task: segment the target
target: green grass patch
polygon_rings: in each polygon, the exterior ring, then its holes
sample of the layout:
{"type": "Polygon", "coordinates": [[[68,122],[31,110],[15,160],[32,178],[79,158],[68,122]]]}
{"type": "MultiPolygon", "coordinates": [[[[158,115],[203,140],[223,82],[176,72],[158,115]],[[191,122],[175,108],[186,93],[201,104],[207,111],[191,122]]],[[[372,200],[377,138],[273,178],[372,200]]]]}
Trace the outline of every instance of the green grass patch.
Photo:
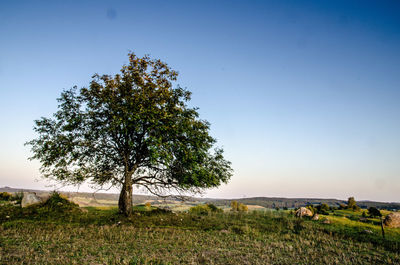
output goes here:
{"type": "Polygon", "coordinates": [[[0,209],[0,264],[24,263],[29,264],[325,264],[400,264],[400,229],[386,229],[387,239],[383,240],[380,235],[380,227],[372,223],[363,223],[344,216],[352,213],[341,212],[327,216],[332,223],[326,225],[321,221],[313,221],[306,219],[297,219],[287,211],[213,212],[202,213],[194,212],[173,212],[143,205],[136,206],[132,216],[128,217],[119,214],[117,207],[86,207],[84,211],[80,210],[56,209],[42,205],[46,210],[29,211],[18,207],[2,205],[0,209]],[[10,217],[10,209],[15,213],[10,217]],[[3,217],[7,212],[9,217],[3,217]],[[65,216],[66,211],[70,216],[65,216]]]}

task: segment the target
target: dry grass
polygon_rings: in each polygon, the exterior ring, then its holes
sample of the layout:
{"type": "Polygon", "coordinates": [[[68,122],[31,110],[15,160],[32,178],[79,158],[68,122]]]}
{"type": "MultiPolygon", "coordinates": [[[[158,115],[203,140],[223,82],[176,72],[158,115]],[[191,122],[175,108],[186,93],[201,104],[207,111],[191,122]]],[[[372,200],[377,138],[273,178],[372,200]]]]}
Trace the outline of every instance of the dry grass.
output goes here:
{"type": "MultiPolygon", "coordinates": [[[[342,229],[345,224],[333,219],[333,224],[327,225],[317,222],[298,220],[282,212],[270,212],[256,211],[244,214],[234,213],[221,213],[202,216],[184,213],[172,213],[156,211],[147,211],[137,212],[130,219],[119,216],[114,209],[102,209],[88,208],[89,212],[73,215],[69,218],[53,216],[49,218],[22,215],[0,222],[0,264],[400,264],[400,252],[397,246],[389,248],[378,240],[377,235],[364,235],[368,238],[345,235],[349,231],[342,229]]],[[[399,230],[392,230],[395,244],[400,242],[399,230]]],[[[346,229],[360,229],[351,226],[346,229]]]]}
{"type": "Polygon", "coordinates": [[[130,225],[114,226],[95,226],[91,225],[84,227],[69,225],[41,225],[37,223],[25,223],[11,228],[1,229],[2,238],[0,263],[16,264],[20,263],[31,264],[160,264],[306,264],[399,264],[400,256],[392,252],[390,256],[384,249],[370,244],[344,240],[339,237],[329,236],[321,232],[305,233],[298,235],[290,234],[268,233],[255,237],[250,234],[240,234],[230,231],[206,231],[174,228],[138,228],[130,225]]]}

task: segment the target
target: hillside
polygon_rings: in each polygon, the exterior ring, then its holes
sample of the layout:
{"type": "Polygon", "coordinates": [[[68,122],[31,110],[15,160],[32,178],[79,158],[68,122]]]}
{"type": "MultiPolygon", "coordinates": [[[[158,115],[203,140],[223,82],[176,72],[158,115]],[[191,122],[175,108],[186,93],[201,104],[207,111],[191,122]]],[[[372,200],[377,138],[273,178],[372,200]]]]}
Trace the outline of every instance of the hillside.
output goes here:
{"type": "MultiPolygon", "coordinates": [[[[253,197],[254,198],[226,199],[220,199],[212,200],[210,201],[218,206],[229,206],[231,201],[234,200],[243,203],[247,205],[258,205],[262,206],[266,208],[274,208],[278,207],[281,208],[285,207],[290,208],[295,208],[308,205],[309,204],[320,204],[325,203],[330,206],[337,207],[341,204],[346,204],[347,201],[335,199],[311,198],[288,198],[266,197],[253,197]]],[[[370,201],[357,201],[357,205],[364,209],[372,206],[381,209],[396,210],[400,210],[400,203],[393,203],[370,201]]]]}
{"type": "MultiPolygon", "coordinates": [[[[325,203],[331,206],[337,207],[341,204],[346,204],[347,201],[335,199],[311,198],[291,198],[269,197],[258,197],[234,199],[226,199],[198,198],[190,197],[184,202],[183,202],[174,198],[165,199],[156,197],[157,196],[135,194],[133,197],[133,204],[141,204],[150,201],[153,205],[162,204],[180,204],[184,203],[192,205],[198,203],[209,202],[219,206],[224,206],[229,207],[232,200],[235,200],[243,203],[247,205],[256,205],[268,208],[284,207],[291,208],[295,208],[308,205],[309,204],[318,204],[325,203]]],[[[61,192],[81,206],[101,206],[99,205],[108,206],[117,205],[119,194],[105,193],[73,192],[61,192]]],[[[365,209],[372,206],[380,209],[395,210],[400,210],[400,203],[393,203],[370,201],[357,201],[357,205],[365,209]]],[[[51,192],[49,191],[26,189],[19,189],[8,187],[0,187],[0,192],[19,192],[24,191],[35,192],[40,195],[51,192]]]]}
{"type": "MultiPolygon", "coordinates": [[[[288,211],[252,211],[245,213],[228,211],[203,213],[185,212],[172,212],[154,207],[135,206],[133,214],[129,217],[119,214],[116,208],[86,207],[84,211],[62,199],[53,200],[51,205],[43,205],[32,208],[21,208],[8,203],[0,204],[0,264],[163,264],[335,264],[400,264],[400,228],[385,228],[385,239],[382,238],[379,219],[367,218],[360,222],[361,213],[348,210],[340,210],[324,215],[318,220],[307,218],[297,218],[288,211]]],[[[383,214],[390,213],[384,210],[383,214]]]]}

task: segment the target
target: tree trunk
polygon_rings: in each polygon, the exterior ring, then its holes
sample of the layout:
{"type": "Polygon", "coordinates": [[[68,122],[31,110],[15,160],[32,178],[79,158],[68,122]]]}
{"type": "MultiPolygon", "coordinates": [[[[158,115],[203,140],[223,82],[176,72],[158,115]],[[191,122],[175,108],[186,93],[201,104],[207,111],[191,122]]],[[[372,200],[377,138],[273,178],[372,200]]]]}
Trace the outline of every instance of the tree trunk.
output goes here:
{"type": "Polygon", "coordinates": [[[132,174],[126,174],[124,182],[121,191],[118,204],[120,213],[125,214],[123,215],[128,216],[132,214],[133,203],[132,202],[132,174]]]}

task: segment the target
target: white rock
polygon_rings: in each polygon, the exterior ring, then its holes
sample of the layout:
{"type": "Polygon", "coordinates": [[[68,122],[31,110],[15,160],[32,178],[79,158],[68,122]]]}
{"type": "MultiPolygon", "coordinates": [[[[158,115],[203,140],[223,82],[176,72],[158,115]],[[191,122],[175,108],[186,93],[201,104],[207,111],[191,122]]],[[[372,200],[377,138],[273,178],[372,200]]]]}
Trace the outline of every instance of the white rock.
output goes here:
{"type": "Polygon", "coordinates": [[[42,203],[44,201],[39,197],[37,196],[35,192],[24,192],[23,197],[21,203],[21,207],[25,207],[36,204],[42,203]]]}

